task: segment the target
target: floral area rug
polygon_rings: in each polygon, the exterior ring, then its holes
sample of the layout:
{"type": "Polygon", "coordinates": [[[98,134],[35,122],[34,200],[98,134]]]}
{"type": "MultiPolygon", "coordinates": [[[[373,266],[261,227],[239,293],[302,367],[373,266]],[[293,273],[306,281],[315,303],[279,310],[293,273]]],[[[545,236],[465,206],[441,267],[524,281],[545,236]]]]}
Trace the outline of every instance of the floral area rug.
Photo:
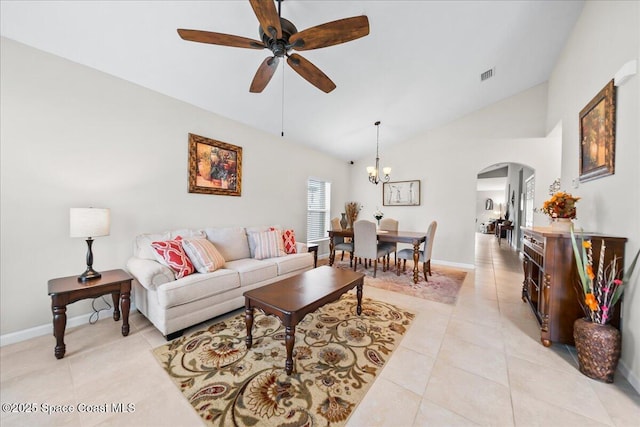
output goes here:
{"type": "Polygon", "coordinates": [[[153,350],[155,356],[194,408],[209,425],[222,426],[291,426],[344,425],[403,336],[415,314],[383,302],[363,298],[361,317],[356,314],[356,296],[348,292],[337,301],[326,305],[308,315],[296,326],[293,373],[287,377],[284,367],[286,357],[285,332],[280,320],[256,310],[253,328],[253,347],[248,350],[245,344],[246,331],[244,314],[240,314],[179,339],[153,350]]]}
{"type": "MultiPolygon", "coordinates": [[[[397,275],[395,267],[391,264],[391,270],[384,272],[379,262],[376,277],[373,279],[373,266],[365,269],[363,264],[357,266],[357,271],[365,274],[365,285],[402,293],[437,302],[454,305],[459,291],[466,276],[467,271],[435,265],[431,266],[432,275],[427,277],[429,282],[425,282],[421,262],[419,266],[419,280],[417,284],[413,284],[413,261],[407,261],[405,272],[400,271],[400,276],[397,275]]],[[[340,252],[333,266],[344,269],[353,269],[349,266],[348,255],[345,255],[344,260],[340,261],[340,252]]]]}

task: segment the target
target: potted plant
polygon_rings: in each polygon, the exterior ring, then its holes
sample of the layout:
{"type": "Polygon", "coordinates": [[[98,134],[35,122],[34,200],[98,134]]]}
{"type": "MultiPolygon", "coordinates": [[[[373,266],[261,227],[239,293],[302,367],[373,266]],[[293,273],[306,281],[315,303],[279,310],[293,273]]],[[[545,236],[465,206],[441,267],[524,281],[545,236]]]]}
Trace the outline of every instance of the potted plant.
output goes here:
{"type": "Polygon", "coordinates": [[[614,255],[611,261],[605,266],[605,257],[606,247],[603,239],[601,243],[597,271],[594,271],[593,260],[592,242],[581,237],[579,244],[571,227],[571,237],[575,261],[580,282],[577,287],[578,299],[585,314],[585,318],[577,319],[574,323],[574,336],[580,371],[589,377],[609,383],[613,382],[613,378],[621,351],[621,335],[619,330],[609,324],[614,310],[624,291],[624,286],[629,283],[640,253],[640,249],[636,254],[627,272],[623,274],[620,267],[620,258],[614,255]]]}
{"type": "Polygon", "coordinates": [[[548,215],[552,220],[551,226],[553,230],[562,231],[569,231],[572,226],[572,220],[576,218],[576,202],[581,198],[572,196],[571,194],[561,191],[559,191],[552,195],[550,199],[544,202],[542,209],[542,212],[548,215]]]}

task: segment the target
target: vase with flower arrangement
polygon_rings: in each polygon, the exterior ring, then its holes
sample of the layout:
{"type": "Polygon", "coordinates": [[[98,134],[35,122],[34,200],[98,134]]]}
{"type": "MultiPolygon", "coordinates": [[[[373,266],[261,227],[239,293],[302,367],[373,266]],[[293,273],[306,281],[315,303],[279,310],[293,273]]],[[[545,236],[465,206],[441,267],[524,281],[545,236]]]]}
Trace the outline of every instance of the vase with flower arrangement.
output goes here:
{"type": "Polygon", "coordinates": [[[576,218],[576,202],[581,199],[579,197],[575,197],[568,193],[562,191],[558,191],[548,200],[543,203],[542,212],[548,215],[552,219],[551,226],[552,230],[557,231],[570,231],[572,226],[572,220],[576,218]]]}
{"type": "Polygon", "coordinates": [[[346,214],[348,222],[348,229],[353,229],[353,225],[356,220],[359,213],[362,207],[359,203],[355,202],[348,202],[345,206],[346,214]]]}
{"type": "Polygon", "coordinates": [[[377,208],[373,215],[377,222],[378,228],[380,224],[380,221],[384,216],[383,212],[382,212],[377,208]]]}
{"type": "Polygon", "coordinates": [[[620,331],[609,323],[617,304],[623,293],[625,284],[629,283],[640,253],[639,249],[626,273],[622,272],[620,257],[614,254],[610,262],[605,266],[605,256],[606,248],[605,241],[601,240],[597,270],[594,271],[592,247],[594,243],[581,237],[577,240],[572,227],[571,232],[572,245],[579,279],[576,289],[580,304],[585,314],[584,318],[577,319],[574,323],[574,338],[579,364],[579,370],[588,377],[609,383],[613,382],[614,375],[621,352],[621,336],[620,331]]]}

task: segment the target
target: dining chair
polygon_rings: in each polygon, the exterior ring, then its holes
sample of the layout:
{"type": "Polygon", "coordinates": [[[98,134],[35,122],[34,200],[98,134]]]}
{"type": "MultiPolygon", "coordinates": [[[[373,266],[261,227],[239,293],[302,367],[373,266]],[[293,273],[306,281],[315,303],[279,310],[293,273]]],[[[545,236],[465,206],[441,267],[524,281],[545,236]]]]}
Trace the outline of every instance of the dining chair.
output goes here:
{"type": "MultiPolygon", "coordinates": [[[[432,221],[427,230],[427,237],[424,246],[424,250],[419,252],[419,262],[423,262],[423,273],[426,281],[428,281],[427,274],[432,275],[431,272],[430,264],[434,238],[437,225],[437,221],[432,221]]],[[[413,249],[408,248],[397,251],[397,258],[402,261],[403,266],[402,269],[403,273],[406,269],[406,259],[413,260],[413,249]]],[[[398,263],[397,270],[397,275],[400,274],[398,263]]]]}
{"type": "MultiPolygon", "coordinates": [[[[333,236],[334,249],[334,253],[338,250],[342,251],[341,256],[341,262],[344,258],[345,251],[350,253],[350,268],[353,264],[353,254],[354,250],[353,246],[353,242],[347,242],[344,237],[340,236],[333,236]]],[[[342,230],[339,218],[331,218],[331,230],[342,230]]]]}
{"type": "MultiPolygon", "coordinates": [[[[397,266],[397,242],[381,242],[380,244],[387,252],[387,258],[386,256],[387,264],[387,269],[389,269],[390,263],[390,254],[393,253],[394,255],[394,266],[397,266]]],[[[383,231],[398,231],[398,221],[394,219],[390,218],[383,218],[380,222],[379,229],[383,231]]]]}
{"type": "MultiPolygon", "coordinates": [[[[367,260],[374,262],[374,272],[373,276],[375,279],[377,271],[378,259],[386,257],[387,252],[378,244],[377,235],[376,224],[370,221],[365,220],[355,221],[353,226],[354,230],[354,237],[353,241],[354,247],[354,256],[356,261],[360,258],[365,259],[365,269],[367,266],[367,260]]],[[[357,267],[357,262],[354,262],[353,266],[355,272],[357,267]]],[[[385,271],[384,262],[383,263],[383,271],[385,271]]]]}

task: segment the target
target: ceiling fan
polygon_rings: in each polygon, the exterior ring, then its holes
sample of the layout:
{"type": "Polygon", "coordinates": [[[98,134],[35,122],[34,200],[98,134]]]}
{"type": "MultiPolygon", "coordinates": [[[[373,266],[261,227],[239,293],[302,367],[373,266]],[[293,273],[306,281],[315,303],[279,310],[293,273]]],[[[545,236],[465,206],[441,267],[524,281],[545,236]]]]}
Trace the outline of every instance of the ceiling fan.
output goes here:
{"type": "Polygon", "coordinates": [[[369,24],[367,16],[360,16],[342,19],[315,26],[299,32],[293,23],[280,16],[280,8],[282,0],[278,0],[278,11],[273,0],[249,0],[255,14],[260,24],[259,31],[261,41],[234,35],[198,30],[184,29],[177,29],[178,33],[183,40],[226,46],[254,49],[270,49],[273,55],[266,58],[259,67],[250,86],[250,92],[259,93],[263,91],[273,76],[281,58],[286,56],[288,64],[302,77],[319,89],[327,93],[331,92],[337,86],[321,70],[297,53],[290,53],[291,50],[301,51],[322,48],[347,42],[369,35],[369,24]]]}

